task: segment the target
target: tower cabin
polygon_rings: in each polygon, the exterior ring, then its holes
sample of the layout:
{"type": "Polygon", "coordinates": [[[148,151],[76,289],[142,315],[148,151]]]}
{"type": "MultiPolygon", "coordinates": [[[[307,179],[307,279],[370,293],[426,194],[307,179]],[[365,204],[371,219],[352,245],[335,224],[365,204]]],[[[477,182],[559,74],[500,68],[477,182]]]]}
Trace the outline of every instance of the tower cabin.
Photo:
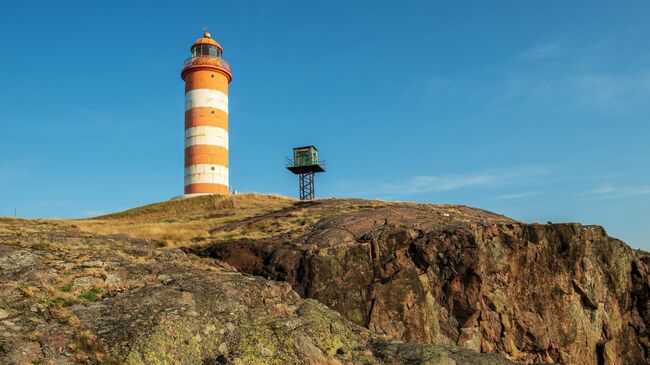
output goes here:
{"type": "Polygon", "coordinates": [[[315,146],[311,145],[307,146],[293,148],[293,158],[287,158],[287,169],[295,174],[299,175],[299,184],[300,200],[311,200],[315,198],[314,175],[317,173],[325,172],[325,161],[319,160],[318,151],[315,146]]]}

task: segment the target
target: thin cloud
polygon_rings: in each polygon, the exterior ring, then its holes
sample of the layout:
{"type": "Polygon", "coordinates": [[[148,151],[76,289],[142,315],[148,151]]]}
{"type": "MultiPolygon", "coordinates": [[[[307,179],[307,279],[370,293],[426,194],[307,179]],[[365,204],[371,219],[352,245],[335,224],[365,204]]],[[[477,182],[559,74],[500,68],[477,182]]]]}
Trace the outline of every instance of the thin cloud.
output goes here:
{"type": "Polygon", "coordinates": [[[507,200],[518,199],[535,196],[543,194],[543,192],[535,191],[533,192],[525,192],[521,193],[509,194],[497,196],[492,199],[496,200],[507,200]]]}
{"type": "Polygon", "coordinates": [[[639,188],[632,188],[628,190],[624,191],[624,195],[631,196],[646,195],[650,195],[650,187],[641,187],[639,188]]]}
{"type": "Polygon", "coordinates": [[[521,105],[531,108],[539,108],[561,112],[565,109],[579,108],[615,116],[625,115],[647,105],[647,101],[650,97],[650,69],[646,69],[623,74],[618,73],[589,73],[562,75],[540,75],[520,73],[513,74],[503,81],[498,89],[486,103],[493,108],[501,108],[505,105],[521,105]]]}
{"type": "Polygon", "coordinates": [[[564,47],[561,42],[555,42],[551,43],[539,45],[525,51],[518,55],[519,59],[527,61],[538,61],[544,59],[553,58],[559,56],[564,53],[564,47]]]}
{"type": "Polygon", "coordinates": [[[381,190],[386,194],[407,195],[441,192],[447,192],[471,188],[495,187],[512,185],[523,182],[531,178],[548,173],[547,169],[537,166],[527,166],[521,168],[505,170],[491,170],[483,172],[467,174],[450,174],[438,176],[416,176],[409,179],[398,184],[389,184],[382,186],[381,190]]]}
{"type": "Polygon", "coordinates": [[[597,195],[608,194],[616,192],[616,189],[610,184],[606,184],[600,187],[586,192],[587,195],[597,195]]]}
{"type": "Polygon", "coordinates": [[[591,196],[598,200],[627,198],[629,197],[650,196],[650,186],[634,186],[616,187],[611,184],[607,184],[595,189],[588,191],[581,195],[591,196]]]}
{"type": "Polygon", "coordinates": [[[622,112],[628,109],[632,106],[645,105],[650,95],[650,72],[644,71],[631,74],[588,74],[570,79],[570,86],[578,97],[578,102],[584,106],[595,108],[622,112]]]}
{"type": "Polygon", "coordinates": [[[613,72],[605,72],[588,68],[592,60],[609,55],[617,50],[616,42],[608,39],[591,45],[576,45],[569,48],[566,43],[561,41],[540,44],[522,52],[516,56],[514,60],[532,62],[566,56],[565,65],[559,70],[535,69],[533,65],[529,65],[520,71],[515,67],[503,80],[492,85],[492,100],[488,102],[488,106],[497,107],[514,103],[531,108],[542,108],[546,111],[564,112],[568,109],[579,108],[615,116],[625,115],[647,106],[647,101],[650,97],[650,70],[641,59],[633,60],[637,66],[613,72]]]}
{"type": "Polygon", "coordinates": [[[100,210],[85,210],[81,212],[83,217],[95,217],[105,215],[110,213],[111,212],[100,210]]]}

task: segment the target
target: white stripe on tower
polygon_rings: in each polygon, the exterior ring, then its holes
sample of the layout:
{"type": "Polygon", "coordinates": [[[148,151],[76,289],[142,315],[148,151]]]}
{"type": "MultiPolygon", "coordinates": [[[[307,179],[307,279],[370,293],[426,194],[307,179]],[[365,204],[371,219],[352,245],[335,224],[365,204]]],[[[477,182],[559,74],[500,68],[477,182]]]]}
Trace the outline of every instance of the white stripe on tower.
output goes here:
{"type": "Polygon", "coordinates": [[[198,164],[185,168],[185,185],[201,183],[228,185],[228,168],[220,165],[202,164],[198,164]]]}
{"type": "Polygon", "coordinates": [[[211,126],[199,126],[195,127],[191,127],[185,130],[185,147],[202,144],[219,146],[228,149],[228,132],[223,128],[211,126]]]}
{"type": "Polygon", "coordinates": [[[218,109],[228,113],[228,96],[224,93],[222,91],[210,89],[195,89],[187,92],[185,96],[185,111],[193,108],[206,107],[218,109]]]}

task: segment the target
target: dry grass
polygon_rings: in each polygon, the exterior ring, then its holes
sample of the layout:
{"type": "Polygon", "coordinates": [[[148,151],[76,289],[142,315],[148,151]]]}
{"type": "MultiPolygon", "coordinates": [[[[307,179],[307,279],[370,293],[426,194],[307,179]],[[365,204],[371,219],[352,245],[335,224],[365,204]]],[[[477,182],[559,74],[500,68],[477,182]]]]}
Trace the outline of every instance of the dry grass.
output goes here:
{"type": "Polygon", "coordinates": [[[125,211],[92,218],[92,219],[111,220],[118,219],[155,220],[169,218],[184,218],[201,217],[233,209],[244,210],[256,209],[257,210],[268,210],[268,208],[279,204],[283,206],[289,206],[296,201],[290,198],[277,195],[267,195],[251,193],[227,196],[213,195],[208,195],[185,199],[179,199],[156,203],[131,209],[125,211]]]}
{"type": "Polygon", "coordinates": [[[174,247],[187,246],[192,239],[198,237],[207,237],[210,230],[221,225],[251,217],[276,211],[293,205],[296,201],[282,196],[254,194],[242,194],[231,196],[215,196],[211,195],[157,203],[113,214],[87,219],[61,222],[76,225],[80,230],[93,233],[109,235],[124,234],[134,238],[141,239],[152,245],[162,247],[174,247]]]}
{"type": "Polygon", "coordinates": [[[374,201],[352,201],[340,200],[338,204],[328,204],[307,208],[300,208],[280,217],[270,217],[232,229],[210,234],[211,230],[227,224],[270,213],[291,207],[295,204],[296,200],[276,195],[242,194],[233,196],[204,196],[188,199],[175,200],[153,204],[99,217],[61,222],[74,225],[85,232],[107,235],[124,235],[143,240],[152,246],[174,248],[191,246],[194,242],[209,237],[212,242],[226,241],[234,239],[262,239],[288,233],[303,231],[322,219],[361,209],[384,206],[386,202],[374,201]]]}
{"type": "MultiPolygon", "coordinates": [[[[88,219],[56,221],[56,222],[78,227],[81,231],[105,235],[127,235],[133,238],[143,240],[151,246],[176,248],[205,243],[207,237],[211,243],[241,239],[261,240],[266,238],[283,236],[286,240],[298,236],[321,220],[354,211],[391,206],[400,207],[418,207],[423,214],[440,215],[459,221],[494,220],[499,218],[492,213],[457,205],[433,205],[353,199],[328,199],[326,204],[295,206],[296,200],[280,196],[255,194],[243,194],[231,196],[206,195],[194,198],[175,200],[152,204],[116,213],[88,219]],[[296,207],[282,215],[272,215],[249,221],[244,221],[248,218],[256,217],[294,206],[296,207]],[[218,227],[225,228],[213,234],[208,233],[218,227]],[[223,226],[235,222],[241,222],[227,228],[223,226]]],[[[499,220],[511,221],[502,216],[499,220]]]]}
{"type": "Polygon", "coordinates": [[[348,200],[326,199],[328,203],[320,205],[308,206],[293,210],[282,216],[278,217],[272,216],[257,220],[253,222],[240,224],[233,228],[216,232],[210,236],[209,244],[242,239],[259,240],[282,236],[286,240],[299,237],[317,223],[324,219],[331,218],[351,212],[367,209],[379,208],[387,206],[386,202],[376,200],[372,201],[368,200],[361,201],[357,200],[348,200]]]}

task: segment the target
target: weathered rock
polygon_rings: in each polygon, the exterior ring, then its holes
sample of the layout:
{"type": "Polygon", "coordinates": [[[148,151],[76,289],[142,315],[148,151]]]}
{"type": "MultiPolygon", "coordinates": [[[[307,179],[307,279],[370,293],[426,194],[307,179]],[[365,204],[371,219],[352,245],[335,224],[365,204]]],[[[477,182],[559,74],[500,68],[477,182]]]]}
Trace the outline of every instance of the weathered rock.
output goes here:
{"type": "MultiPolygon", "coordinates": [[[[455,344],[471,349],[499,353],[511,359],[527,363],[598,364],[650,364],[648,328],[650,324],[648,258],[644,253],[636,252],[620,241],[609,237],[601,227],[572,224],[524,224],[490,213],[464,207],[387,204],[324,218],[306,230],[255,241],[251,240],[219,241],[194,252],[225,261],[243,271],[289,282],[301,296],[316,299],[358,324],[380,334],[414,343],[455,344]]],[[[250,222],[241,221],[214,231],[248,229],[250,222]]],[[[317,215],[321,207],[316,204],[305,209],[302,216],[317,215]]],[[[321,206],[340,204],[341,201],[322,201],[321,206]]],[[[271,219],[280,219],[283,215],[278,211],[271,219]]]]}
{"type": "Polygon", "coordinates": [[[313,299],[303,299],[287,284],[238,273],[223,265],[175,250],[154,250],[123,237],[107,237],[84,234],[59,225],[17,220],[0,221],[0,230],[21,232],[21,241],[13,235],[0,236],[0,364],[67,364],[80,363],[103,364],[245,364],[305,364],[316,365],[357,364],[513,364],[500,357],[492,357],[451,346],[419,346],[415,348],[403,343],[389,344],[382,338],[355,324],[313,299]],[[66,265],[71,262],[83,264],[66,265]]]}

